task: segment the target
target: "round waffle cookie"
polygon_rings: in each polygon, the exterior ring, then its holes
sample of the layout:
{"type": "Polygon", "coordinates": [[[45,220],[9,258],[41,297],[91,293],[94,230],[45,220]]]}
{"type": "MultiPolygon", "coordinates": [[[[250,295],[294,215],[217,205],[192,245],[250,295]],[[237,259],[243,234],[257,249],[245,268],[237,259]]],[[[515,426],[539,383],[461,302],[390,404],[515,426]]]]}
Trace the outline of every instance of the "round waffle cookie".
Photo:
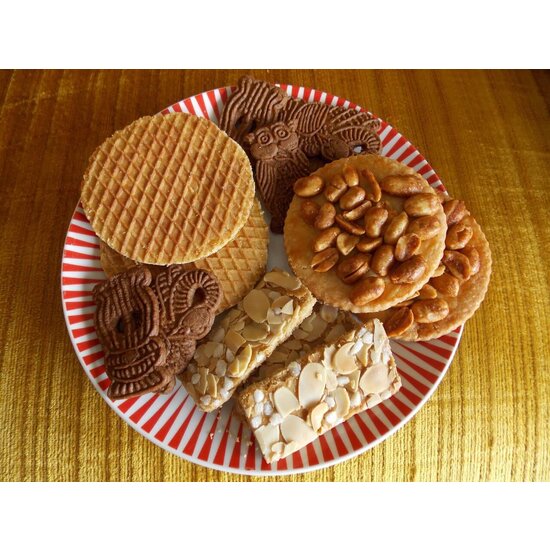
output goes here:
{"type": "Polygon", "coordinates": [[[321,302],[356,313],[382,311],[411,297],[427,282],[439,265],[445,244],[445,215],[439,198],[427,182],[411,168],[391,159],[375,155],[361,155],[334,161],[293,184],[295,193],[285,221],[284,240],[290,266],[305,285],[321,302]]]}
{"type": "Polygon", "coordinates": [[[254,184],[250,163],[243,149],[209,120],[177,112],[173,114],[143,117],[110,137],[93,153],[84,175],[81,193],[82,205],[93,228],[101,239],[116,251],[133,260],[146,263],[162,265],[191,262],[213,254],[234,238],[248,218],[254,197],[254,184]]]}
{"type": "Polygon", "coordinates": [[[487,291],[491,273],[492,259],[488,242],[480,226],[466,209],[463,202],[450,198],[444,205],[448,220],[446,247],[441,264],[435,274],[414,298],[380,313],[359,315],[364,320],[375,317],[383,321],[388,336],[408,341],[423,341],[437,338],[452,331],[472,317],[481,304],[487,291]]]}
{"type": "MultiPolygon", "coordinates": [[[[190,269],[201,269],[211,272],[217,277],[223,293],[217,312],[221,312],[238,303],[252,290],[259,279],[265,272],[267,261],[269,234],[268,230],[259,201],[255,199],[249,216],[245,224],[234,239],[225,246],[210,256],[185,265],[190,269]]],[[[103,242],[100,242],[100,259],[104,272],[110,277],[118,273],[126,271],[140,264],[120,254],[103,242]]],[[[161,266],[147,265],[154,275],[163,269],[161,266]]]]}

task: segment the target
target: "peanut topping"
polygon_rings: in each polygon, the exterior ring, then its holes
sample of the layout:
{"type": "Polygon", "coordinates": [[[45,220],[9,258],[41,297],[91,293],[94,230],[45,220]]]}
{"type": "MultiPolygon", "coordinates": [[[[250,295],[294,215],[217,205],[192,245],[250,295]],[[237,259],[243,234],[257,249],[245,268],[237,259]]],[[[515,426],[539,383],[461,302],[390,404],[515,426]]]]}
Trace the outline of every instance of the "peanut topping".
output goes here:
{"type": "Polygon", "coordinates": [[[442,261],[450,273],[462,281],[465,281],[469,279],[471,275],[471,266],[468,257],[460,252],[445,250],[442,261]]]}
{"type": "Polygon", "coordinates": [[[318,195],[323,189],[324,183],[321,177],[317,176],[308,176],[299,179],[295,182],[293,187],[294,191],[298,196],[303,197],[312,197],[318,195]]]}
{"type": "Polygon", "coordinates": [[[366,233],[364,229],[358,225],[345,219],[342,215],[336,215],[335,220],[337,225],[345,231],[354,235],[360,236],[366,233]]]}
{"type": "Polygon", "coordinates": [[[440,229],[440,223],[437,217],[433,216],[424,216],[417,218],[413,219],[409,225],[407,231],[409,233],[413,233],[419,236],[421,240],[427,240],[437,235],[440,229]]]}
{"type": "Polygon", "coordinates": [[[384,232],[384,242],[388,244],[393,244],[397,243],[398,239],[403,235],[406,229],[409,222],[408,216],[406,212],[401,212],[392,219],[384,232]]]}
{"type": "Polygon", "coordinates": [[[391,245],[386,244],[380,246],[375,252],[372,258],[371,267],[374,272],[378,275],[383,277],[387,275],[390,267],[394,261],[394,251],[391,245]]]}
{"type": "Polygon", "coordinates": [[[472,276],[478,273],[480,268],[480,258],[478,250],[472,246],[466,248],[461,251],[464,255],[468,257],[470,263],[471,269],[471,276],[472,276]]]}
{"type": "Polygon", "coordinates": [[[343,170],[343,177],[346,183],[349,187],[353,187],[359,185],[359,176],[357,170],[352,166],[345,166],[343,170]]]}
{"type": "Polygon", "coordinates": [[[440,203],[437,196],[431,193],[419,193],[421,194],[414,195],[408,198],[404,203],[404,209],[407,214],[412,217],[417,217],[430,215],[434,215],[438,211],[440,203]]]}
{"type": "Polygon", "coordinates": [[[331,227],[334,223],[335,218],[336,214],[336,210],[334,206],[330,203],[324,203],[320,208],[317,216],[314,222],[314,227],[317,229],[325,229],[331,227]]]}
{"type": "Polygon", "coordinates": [[[342,214],[344,218],[349,221],[354,221],[364,216],[368,209],[372,206],[372,202],[370,200],[366,200],[351,210],[346,211],[342,214]]]}
{"type": "Polygon", "coordinates": [[[378,247],[382,244],[383,240],[381,237],[373,238],[367,237],[363,237],[356,245],[357,249],[361,252],[370,252],[378,247]]]}
{"type": "Polygon", "coordinates": [[[370,256],[360,253],[345,259],[337,266],[337,273],[344,283],[352,284],[359,280],[369,269],[370,256]]]}
{"type": "Polygon", "coordinates": [[[370,302],[381,296],[383,293],[385,288],[385,284],[383,279],[379,277],[370,277],[361,281],[355,285],[350,295],[350,298],[353,304],[361,307],[366,305],[370,302]]]}
{"type": "Polygon", "coordinates": [[[448,228],[446,239],[446,248],[453,250],[459,250],[464,248],[470,240],[473,235],[473,228],[467,224],[464,219],[448,228]]]}
{"type": "Polygon", "coordinates": [[[333,247],[329,247],[314,255],[311,261],[311,267],[314,271],[321,272],[327,272],[335,266],[338,261],[339,254],[337,250],[333,247]]]}
{"type": "Polygon", "coordinates": [[[380,183],[380,188],[385,192],[391,195],[403,197],[411,195],[425,192],[425,189],[423,181],[421,177],[415,174],[416,175],[393,175],[385,177],[380,183]]]}
{"type": "Polygon", "coordinates": [[[362,187],[356,186],[348,189],[342,196],[339,201],[339,205],[342,210],[352,210],[357,206],[362,203],[365,198],[366,194],[365,190],[362,187]]]}
{"type": "Polygon", "coordinates": [[[462,220],[466,214],[466,208],[464,202],[460,200],[456,199],[452,199],[443,203],[443,207],[446,217],[448,226],[452,226],[462,220]]]}
{"type": "Polygon", "coordinates": [[[314,241],[313,247],[315,252],[319,252],[325,249],[334,245],[336,241],[338,236],[343,236],[344,234],[340,235],[341,231],[338,227],[331,227],[322,231],[321,231],[314,241]]]}
{"type": "Polygon", "coordinates": [[[375,238],[382,236],[382,228],[388,217],[388,211],[385,209],[378,206],[374,206],[369,209],[365,215],[364,223],[365,227],[365,232],[368,237],[375,238]]]}
{"type": "Polygon", "coordinates": [[[363,170],[362,173],[366,180],[367,196],[368,199],[374,202],[378,202],[381,200],[381,196],[382,192],[379,184],[372,172],[368,170],[363,170]]]}
{"type": "Polygon", "coordinates": [[[337,235],[336,241],[336,245],[338,249],[342,255],[346,256],[351,253],[360,239],[358,236],[351,235],[347,233],[341,233],[337,235]]]}
{"type": "MultiPolygon", "coordinates": [[[[453,297],[455,297],[459,294],[460,283],[458,279],[452,275],[447,273],[443,273],[443,274],[437,277],[431,278],[430,283],[433,288],[442,294],[453,297]]],[[[432,296],[433,299],[436,296],[432,296]]]]}
{"type": "Polygon", "coordinates": [[[331,179],[326,188],[324,193],[325,197],[328,201],[332,203],[338,201],[341,196],[345,193],[348,187],[345,181],[342,176],[338,175],[331,179]]]}
{"type": "Polygon", "coordinates": [[[395,256],[396,260],[402,262],[407,260],[415,254],[416,254],[419,249],[421,245],[421,240],[419,236],[414,233],[409,233],[400,237],[397,242],[395,248],[395,256]]]}
{"type": "Polygon", "coordinates": [[[420,300],[416,301],[411,307],[411,310],[414,316],[415,321],[419,323],[433,323],[443,319],[449,314],[449,307],[446,301],[440,298],[434,298],[436,299],[420,300]]]}
{"type": "Polygon", "coordinates": [[[414,322],[414,316],[410,309],[406,307],[400,307],[395,309],[391,316],[384,322],[384,327],[389,338],[400,336],[405,333],[409,328],[411,328],[414,322]]]}
{"type": "Polygon", "coordinates": [[[426,262],[422,256],[416,255],[408,260],[393,268],[390,273],[390,280],[395,284],[405,284],[414,283],[423,276],[426,269],[426,262]]]}
{"type": "MultiPolygon", "coordinates": [[[[437,297],[437,292],[435,288],[430,284],[426,283],[421,289],[418,296],[421,299],[432,299],[437,297]]],[[[432,282],[432,280],[429,281],[432,282]]]]}

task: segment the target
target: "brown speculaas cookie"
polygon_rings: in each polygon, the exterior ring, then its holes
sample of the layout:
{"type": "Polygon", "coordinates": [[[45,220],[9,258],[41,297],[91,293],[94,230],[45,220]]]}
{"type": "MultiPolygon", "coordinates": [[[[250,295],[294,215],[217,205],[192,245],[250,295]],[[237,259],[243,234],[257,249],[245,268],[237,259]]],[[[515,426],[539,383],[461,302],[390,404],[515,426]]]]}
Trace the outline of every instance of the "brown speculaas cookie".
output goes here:
{"type": "Polygon", "coordinates": [[[214,313],[221,298],[221,292],[216,278],[204,270],[186,271],[180,266],[174,266],[159,274],[154,281],[150,269],[141,266],[115,276],[93,288],[97,308],[95,318],[96,331],[105,351],[105,366],[111,382],[107,394],[113,399],[120,399],[151,392],[164,393],[174,388],[175,375],[183,371],[194,352],[196,339],[203,337],[210,329],[214,319],[214,313]]]}
{"type": "Polygon", "coordinates": [[[377,132],[381,123],[369,113],[320,103],[308,103],[300,99],[291,98],[276,86],[245,76],[239,82],[237,89],[229,99],[223,110],[220,127],[245,148],[251,161],[260,193],[272,217],[271,230],[278,233],[282,232],[284,221],[292,196],[291,186],[297,179],[310,173],[327,162],[360,153],[379,153],[381,142],[377,132]]]}

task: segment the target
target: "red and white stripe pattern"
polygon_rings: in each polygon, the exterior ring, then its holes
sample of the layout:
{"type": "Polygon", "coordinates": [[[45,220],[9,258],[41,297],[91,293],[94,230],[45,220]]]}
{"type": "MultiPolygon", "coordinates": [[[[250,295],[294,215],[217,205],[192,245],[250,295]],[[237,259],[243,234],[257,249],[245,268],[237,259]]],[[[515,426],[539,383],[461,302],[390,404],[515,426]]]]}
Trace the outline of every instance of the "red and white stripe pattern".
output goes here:
{"type": "MultiPolygon", "coordinates": [[[[94,306],[92,292],[94,285],[105,278],[99,260],[99,241],[79,204],[74,212],[65,241],[61,278],[62,300],[66,322],[73,346],[83,368],[97,390],[112,408],[136,430],[161,447],[193,462],[224,471],[261,475],[302,472],[327,466],[350,458],[379,443],[411,419],[439,384],[455,353],[462,333],[462,327],[439,339],[421,343],[392,342],[392,347],[402,379],[403,387],[394,397],[372,409],[359,414],[328,432],[311,444],[288,458],[271,465],[267,464],[255,444],[248,427],[234,414],[231,401],[216,414],[199,411],[179,381],[170,395],[150,394],[121,401],[112,401],[105,395],[110,382],[105,372],[103,351],[97,337],[93,322],[94,306]]],[[[434,170],[412,144],[387,123],[381,121],[382,154],[411,166],[435,188],[445,190],[434,170]]],[[[224,104],[233,91],[227,87],[206,92],[181,101],[164,110],[163,113],[184,112],[208,118],[217,124],[224,104]]],[[[327,93],[312,89],[287,85],[281,85],[287,93],[295,97],[361,110],[357,105],[327,93]]]]}

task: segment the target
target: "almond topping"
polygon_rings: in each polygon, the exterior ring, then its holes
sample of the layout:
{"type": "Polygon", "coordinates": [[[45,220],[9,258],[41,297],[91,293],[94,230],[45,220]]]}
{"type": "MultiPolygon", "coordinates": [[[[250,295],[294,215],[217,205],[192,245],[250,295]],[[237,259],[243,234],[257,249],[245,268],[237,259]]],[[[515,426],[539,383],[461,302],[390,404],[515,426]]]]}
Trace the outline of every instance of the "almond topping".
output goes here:
{"type": "Polygon", "coordinates": [[[382,364],[377,364],[367,369],[361,377],[359,384],[359,386],[363,391],[365,395],[367,395],[380,392],[387,389],[390,385],[391,381],[388,375],[388,370],[386,366],[382,364]]]}
{"type": "Polygon", "coordinates": [[[264,323],[260,324],[256,323],[252,323],[245,326],[241,334],[246,340],[251,341],[259,341],[265,338],[269,333],[269,329],[268,325],[264,323]]]}
{"type": "Polygon", "coordinates": [[[227,374],[233,377],[241,377],[244,373],[248,367],[252,356],[252,347],[248,343],[235,359],[231,363],[228,367],[227,374]]]}
{"type": "Polygon", "coordinates": [[[287,443],[296,442],[299,446],[303,446],[314,440],[317,436],[316,432],[311,427],[307,425],[305,421],[294,415],[290,415],[284,419],[281,425],[281,432],[284,438],[287,443]]]}
{"type": "Polygon", "coordinates": [[[326,371],[322,364],[318,363],[308,363],[302,370],[299,379],[298,388],[299,402],[302,407],[307,408],[321,400],[325,388],[326,376],[326,371]]]}
{"type": "Polygon", "coordinates": [[[300,281],[295,277],[284,271],[272,271],[264,275],[264,281],[275,285],[285,289],[293,291],[298,289],[301,285],[300,281]]]}
{"type": "Polygon", "coordinates": [[[282,387],[274,392],[273,397],[274,403],[277,410],[282,416],[284,418],[293,412],[300,408],[300,404],[298,400],[294,394],[286,387],[282,387]]]}
{"type": "Polygon", "coordinates": [[[224,339],[226,345],[233,353],[237,353],[241,346],[245,344],[246,340],[242,336],[236,332],[232,330],[228,330],[224,339]]]}
{"type": "Polygon", "coordinates": [[[329,409],[328,405],[324,402],[321,402],[313,408],[309,416],[309,421],[315,431],[319,431],[321,427],[322,421],[325,414],[329,409]]]}
{"type": "Polygon", "coordinates": [[[355,344],[355,342],[350,342],[345,344],[338,349],[334,355],[333,360],[334,369],[337,373],[342,374],[348,374],[352,372],[358,368],[358,365],[355,359],[355,355],[352,355],[351,351],[355,344]]]}
{"type": "MultiPolygon", "coordinates": [[[[359,369],[349,374],[349,379],[348,386],[352,392],[357,391],[360,374],[360,370],[359,369]]],[[[368,346],[363,346],[358,355],[358,357],[362,363],[363,362],[361,357],[359,357],[363,350],[366,350],[365,356],[368,351],[368,346]]],[[[366,366],[368,358],[363,365],[366,366]]]]}
{"type": "Polygon", "coordinates": [[[350,405],[350,401],[349,396],[347,392],[343,387],[338,387],[332,394],[336,402],[336,407],[335,412],[339,418],[343,418],[349,413],[350,405]]]}
{"type": "Polygon", "coordinates": [[[270,307],[269,299],[265,293],[260,290],[252,289],[245,297],[243,301],[243,309],[250,318],[257,323],[262,323],[266,320],[268,311],[270,307]]]}
{"type": "Polygon", "coordinates": [[[254,436],[258,442],[262,450],[266,450],[271,448],[273,444],[277,443],[280,438],[279,428],[277,425],[267,424],[268,425],[261,426],[254,431],[254,436]]]}

